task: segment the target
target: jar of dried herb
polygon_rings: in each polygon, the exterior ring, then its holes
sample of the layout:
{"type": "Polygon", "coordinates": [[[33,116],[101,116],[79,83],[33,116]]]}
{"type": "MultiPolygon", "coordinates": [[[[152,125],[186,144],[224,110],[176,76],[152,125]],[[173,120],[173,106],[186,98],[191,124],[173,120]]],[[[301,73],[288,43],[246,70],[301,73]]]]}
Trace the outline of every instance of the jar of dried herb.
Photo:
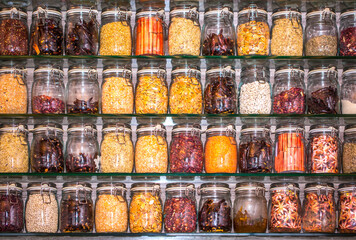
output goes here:
{"type": "Polygon", "coordinates": [[[356,125],[347,125],[345,128],[344,133],[343,152],[342,157],[342,161],[343,173],[356,173],[356,125]]]}
{"type": "Polygon", "coordinates": [[[351,68],[349,69],[345,69],[345,70],[342,75],[341,98],[341,110],[342,114],[356,114],[356,68],[351,68]]]}
{"type": "Polygon", "coordinates": [[[356,223],[355,219],[356,205],[356,183],[344,183],[339,185],[338,192],[339,201],[338,204],[338,229],[340,233],[351,233],[355,234],[356,232],[356,223]]]}

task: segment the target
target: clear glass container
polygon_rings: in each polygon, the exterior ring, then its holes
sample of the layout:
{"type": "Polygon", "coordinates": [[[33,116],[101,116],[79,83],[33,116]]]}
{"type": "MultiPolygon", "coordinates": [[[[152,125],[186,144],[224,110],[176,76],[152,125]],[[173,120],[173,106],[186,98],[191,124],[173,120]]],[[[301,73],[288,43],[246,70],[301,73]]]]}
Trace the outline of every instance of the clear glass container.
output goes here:
{"type": "Polygon", "coordinates": [[[343,173],[356,173],[356,125],[348,125],[345,127],[344,134],[344,140],[342,150],[343,148],[342,159],[342,163],[343,173]]]}
{"type": "MultiPolygon", "coordinates": [[[[355,95],[356,89],[356,70],[355,68],[351,68],[344,71],[342,75],[341,97],[341,110],[342,114],[356,114],[356,93],[355,95]]],[[[356,30],[356,25],[355,28],[356,30]]]]}
{"type": "Polygon", "coordinates": [[[356,20],[355,22],[356,14],[356,9],[352,9],[354,10],[347,10],[341,13],[340,18],[340,25],[339,29],[340,33],[339,43],[340,56],[356,56],[356,20]]]}
{"type": "Polygon", "coordinates": [[[356,203],[356,183],[343,183],[339,185],[338,192],[338,199],[339,197],[338,206],[338,231],[341,233],[351,233],[355,234],[356,232],[356,223],[355,218],[356,206],[355,201],[356,203]]]}
{"type": "Polygon", "coordinates": [[[89,173],[98,172],[100,168],[99,157],[99,147],[97,137],[97,132],[95,124],[83,123],[73,123],[69,124],[67,132],[68,132],[68,138],[66,146],[66,172],[84,172],[89,173]]]}
{"type": "Polygon", "coordinates": [[[265,197],[265,185],[262,183],[247,182],[244,182],[236,184],[235,195],[233,222],[234,222],[234,231],[237,233],[265,233],[267,226],[267,221],[268,217],[267,212],[267,201],[265,197]]]}
{"type": "Polygon", "coordinates": [[[226,8],[212,8],[205,12],[204,17],[204,23],[202,33],[202,56],[222,56],[235,55],[236,50],[235,49],[236,36],[233,21],[233,13],[230,8],[224,7],[226,8]]]}
{"type": "Polygon", "coordinates": [[[32,88],[32,98],[31,102],[32,106],[32,113],[41,114],[61,114],[65,113],[65,94],[64,75],[63,71],[59,69],[48,67],[40,67],[34,71],[34,82],[32,88]]]}
{"type": "Polygon", "coordinates": [[[56,233],[58,229],[58,221],[59,211],[57,199],[57,189],[55,184],[50,182],[36,182],[32,183],[29,183],[27,189],[27,197],[25,217],[26,227],[26,231],[30,233],[56,233]]]}

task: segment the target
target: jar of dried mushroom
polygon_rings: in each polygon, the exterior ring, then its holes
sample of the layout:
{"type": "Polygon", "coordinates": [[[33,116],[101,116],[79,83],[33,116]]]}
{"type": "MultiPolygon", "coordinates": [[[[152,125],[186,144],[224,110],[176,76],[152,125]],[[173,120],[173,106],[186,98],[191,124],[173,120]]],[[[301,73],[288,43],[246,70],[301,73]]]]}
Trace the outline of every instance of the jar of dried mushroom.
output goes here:
{"type": "Polygon", "coordinates": [[[103,131],[103,139],[101,145],[101,172],[110,173],[114,172],[125,173],[131,173],[133,169],[134,161],[134,148],[131,137],[132,133],[130,125],[126,124],[104,124],[103,131]]]}
{"type": "Polygon", "coordinates": [[[95,228],[97,233],[125,232],[127,231],[128,225],[128,205],[126,199],[126,193],[125,195],[126,188],[125,184],[121,183],[99,183],[97,187],[97,196],[95,208],[95,228]]]}
{"type": "Polygon", "coordinates": [[[45,9],[38,7],[36,11],[32,14],[31,40],[30,45],[30,55],[63,55],[63,47],[64,43],[63,36],[62,15],[60,11],[45,9]]]}
{"type": "Polygon", "coordinates": [[[329,68],[319,68],[308,72],[308,88],[307,93],[308,113],[315,114],[335,114],[339,113],[339,98],[340,100],[339,85],[337,75],[337,70],[333,67],[329,68]]]}
{"type": "Polygon", "coordinates": [[[235,127],[232,125],[225,125],[212,125],[208,126],[206,133],[205,154],[205,169],[206,173],[236,173],[237,169],[237,144],[235,139],[236,133],[235,127]]]}
{"type": "Polygon", "coordinates": [[[339,185],[338,192],[339,201],[338,202],[338,229],[340,233],[351,233],[355,234],[356,232],[356,223],[355,219],[356,205],[356,183],[343,183],[339,185]]]}
{"type": "Polygon", "coordinates": [[[73,123],[69,124],[67,132],[68,132],[68,138],[66,146],[66,154],[65,159],[67,172],[91,172],[91,173],[99,171],[99,147],[97,139],[97,132],[95,124],[73,123]]]}
{"type": "Polygon", "coordinates": [[[305,187],[305,199],[303,203],[303,213],[302,217],[303,227],[303,232],[314,233],[334,233],[336,226],[336,204],[334,198],[334,185],[331,183],[308,183],[305,187]]]}
{"type": "Polygon", "coordinates": [[[67,95],[67,113],[93,114],[99,113],[100,90],[99,87],[97,71],[93,69],[81,68],[73,68],[68,71],[67,95]]]}
{"type": "Polygon", "coordinates": [[[54,68],[44,66],[39,68],[34,71],[34,82],[32,88],[32,113],[41,114],[61,114],[65,113],[65,88],[63,80],[64,78],[64,74],[62,70],[54,68]]]}
{"type": "Polygon", "coordinates": [[[269,80],[269,74],[268,69],[260,65],[255,65],[253,66],[243,67],[241,71],[241,79],[239,87],[239,114],[270,114],[272,102],[270,81],[269,80]]]}
{"type": "Polygon", "coordinates": [[[198,69],[184,68],[177,68],[172,71],[172,79],[170,87],[169,98],[169,108],[171,114],[201,114],[203,106],[202,92],[201,77],[201,73],[198,69]]]}
{"type": "Polygon", "coordinates": [[[198,192],[201,196],[199,207],[198,219],[199,229],[200,232],[214,232],[227,233],[232,231],[232,214],[230,190],[229,185],[225,183],[205,183],[200,186],[200,188],[198,192]]]}
{"type": "Polygon", "coordinates": [[[134,183],[131,188],[131,201],[130,206],[129,217],[130,227],[131,233],[160,233],[162,230],[162,224],[163,220],[162,211],[162,206],[160,196],[160,185],[152,183],[134,183]]]}
{"type": "Polygon", "coordinates": [[[170,13],[170,20],[168,40],[169,55],[192,55],[196,56],[200,55],[201,32],[200,28],[199,19],[199,13],[196,7],[177,7],[172,9],[170,13]]]}
{"type": "Polygon", "coordinates": [[[270,130],[265,127],[257,126],[243,125],[241,131],[241,136],[240,138],[238,159],[240,172],[243,173],[252,173],[263,172],[267,173],[272,172],[273,166],[272,141],[270,137],[270,130]]]}
{"type": "Polygon", "coordinates": [[[66,55],[98,55],[99,39],[99,25],[97,19],[98,11],[87,8],[73,8],[67,11],[66,38],[66,55]]]}
{"type": "Polygon", "coordinates": [[[305,33],[305,56],[336,56],[338,51],[338,32],[336,22],[336,15],[330,8],[326,8],[321,11],[313,11],[308,13],[306,17],[307,17],[305,33]]]}
{"type": "Polygon", "coordinates": [[[302,209],[299,194],[300,189],[298,183],[272,183],[270,189],[269,214],[269,232],[290,233],[298,233],[301,231],[302,215],[302,209]]]}
{"type": "Polygon", "coordinates": [[[236,184],[235,193],[234,212],[233,216],[234,230],[237,233],[265,233],[267,226],[267,201],[265,197],[265,185],[262,183],[247,182],[244,182],[236,184]]]}
{"type": "Polygon", "coordinates": [[[28,133],[27,126],[19,124],[4,124],[0,126],[0,172],[6,173],[13,172],[23,173],[28,172],[29,168],[29,154],[28,133]]]}
{"type": "Polygon", "coordinates": [[[222,56],[235,55],[235,44],[236,38],[233,21],[233,13],[230,8],[225,7],[223,8],[213,8],[208,10],[204,15],[204,24],[202,34],[202,56],[222,56]]]}
{"type": "Polygon", "coordinates": [[[19,10],[15,8],[10,9],[12,10],[6,10],[0,11],[0,55],[28,55],[29,51],[28,49],[29,39],[29,35],[27,23],[27,19],[28,17],[26,13],[19,10]]]}
{"type": "Polygon", "coordinates": [[[302,69],[298,68],[289,65],[276,70],[275,75],[273,89],[273,113],[278,114],[304,114],[306,110],[306,97],[304,79],[304,72],[302,69]]]}
{"type": "Polygon", "coordinates": [[[237,52],[239,56],[250,55],[269,55],[269,49],[270,31],[267,19],[267,13],[264,9],[260,9],[254,4],[250,4],[248,8],[243,10],[238,13],[238,21],[239,23],[237,29],[237,52]]]}
{"type": "Polygon", "coordinates": [[[277,56],[303,56],[303,29],[301,15],[300,11],[291,10],[289,11],[284,10],[276,12],[272,15],[273,22],[271,35],[271,54],[277,56]]]}
{"type": "Polygon", "coordinates": [[[172,139],[170,147],[170,153],[169,157],[170,161],[170,173],[202,173],[203,169],[204,153],[203,148],[203,144],[201,140],[201,125],[186,123],[188,124],[179,124],[174,126],[172,132],[172,139]]]}
{"type": "Polygon", "coordinates": [[[224,67],[226,68],[221,67],[209,69],[206,73],[206,81],[204,95],[204,106],[205,114],[213,114],[230,113],[232,114],[237,113],[237,92],[235,78],[235,71],[230,66],[224,67]]]}
{"type": "Polygon", "coordinates": [[[356,125],[348,125],[345,127],[344,134],[343,150],[342,157],[342,161],[343,173],[356,173],[356,125]]]}
{"type": "Polygon", "coordinates": [[[138,82],[136,86],[135,106],[137,114],[163,114],[167,113],[168,109],[168,91],[166,79],[166,71],[162,69],[158,68],[143,68],[137,72],[137,76],[138,82]]]}
{"type": "Polygon", "coordinates": [[[60,206],[60,230],[62,233],[85,232],[92,232],[94,224],[94,207],[93,202],[91,197],[92,189],[90,183],[82,182],[72,182],[68,183],[63,183],[62,198],[60,206]]]}
{"type": "Polygon", "coordinates": [[[138,126],[137,133],[137,140],[135,150],[135,167],[136,173],[166,173],[168,165],[168,148],[166,138],[166,130],[164,126],[160,124],[156,125],[152,124],[142,124],[138,126]]]}
{"type": "Polygon", "coordinates": [[[31,172],[38,172],[43,173],[52,172],[57,173],[64,172],[63,135],[63,130],[61,125],[52,123],[54,124],[43,124],[35,125],[35,128],[33,130],[33,138],[31,146],[31,152],[30,157],[31,161],[31,172]]]}
{"type": "Polygon", "coordinates": [[[131,70],[124,68],[106,68],[103,72],[103,79],[101,97],[101,104],[103,114],[132,114],[134,105],[134,96],[132,80],[132,75],[131,70]]]}
{"type": "Polygon", "coordinates": [[[348,10],[350,9],[348,9],[340,15],[340,31],[339,35],[340,52],[340,56],[356,56],[356,20],[355,22],[356,14],[356,9],[348,10]]]}
{"type": "Polygon", "coordinates": [[[44,183],[38,182],[36,183],[29,183],[27,189],[28,192],[27,197],[25,217],[26,227],[26,231],[32,233],[56,233],[58,229],[58,211],[59,213],[57,198],[57,191],[55,183],[44,183]]]}
{"type": "Polygon", "coordinates": [[[345,69],[345,70],[342,75],[341,98],[341,110],[342,114],[356,114],[356,68],[352,68],[350,69],[345,69]]]}
{"type": "Polygon", "coordinates": [[[12,182],[0,183],[0,232],[2,233],[6,232],[11,233],[22,233],[24,226],[24,205],[22,197],[22,186],[20,183],[12,182]]]}
{"type": "Polygon", "coordinates": [[[0,114],[23,114],[27,113],[27,97],[28,97],[26,81],[26,71],[21,69],[13,68],[1,68],[0,71],[0,114]]]}

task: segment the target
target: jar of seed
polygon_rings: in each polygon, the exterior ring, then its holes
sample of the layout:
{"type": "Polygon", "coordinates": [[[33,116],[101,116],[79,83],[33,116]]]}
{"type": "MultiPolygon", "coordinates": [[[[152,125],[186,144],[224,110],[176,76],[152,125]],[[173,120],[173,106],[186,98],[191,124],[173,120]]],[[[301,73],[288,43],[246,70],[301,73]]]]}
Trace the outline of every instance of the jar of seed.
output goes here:
{"type": "Polygon", "coordinates": [[[348,125],[345,127],[344,134],[344,139],[343,148],[342,161],[343,173],[356,173],[356,125],[348,125]]]}

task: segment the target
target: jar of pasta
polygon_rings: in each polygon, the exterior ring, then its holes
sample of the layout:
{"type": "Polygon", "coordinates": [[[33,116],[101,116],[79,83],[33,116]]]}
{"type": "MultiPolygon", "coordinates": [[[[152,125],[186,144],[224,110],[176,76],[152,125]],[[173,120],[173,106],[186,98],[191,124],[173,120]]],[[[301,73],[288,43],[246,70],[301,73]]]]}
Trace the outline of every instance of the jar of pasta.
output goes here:
{"type": "Polygon", "coordinates": [[[103,72],[103,79],[101,97],[101,104],[103,114],[132,114],[134,105],[134,96],[132,80],[132,75],[131,70],[124,68],[106,68],[103,72]]]}
{"type": "Polygon", "coordinates": [[[166,130],[164,126],[160,124],[156,125],[152,124],[142,124],[138,126],[137,133],[137,140],[135,150],[135,169],[136,173],[166,173],[168,165],[168,148],[166,138],[166,130]]]}
{"type": "Polygon", "coordinates": [[[356,114],[356,93],[355,95],[356,89],[356,68],[352,68],[348,69],[345,69],[345,70],[342,75],[341,97],[341,110],[342,114],[356,114]]]}
{"type": "Polygon", "coordinates": [[[29,168],[29,154],[28,133],[27,126],[19,124],[4,124],[0,126],[0,172],[6,173],[13,172],[23,173],[28,172],[29,168]]]}
{"type": "Polygon", "coordinates": [[[355,22],[356,14],[356,8],[352,9],[348,9],[345,11],[341,13],[340,18],[339,36],[340,52],[340,56],[356,56],[356,21],[355,22]]]}
{"type": "Polygon", "coordinates": [[[356,199],[356,183],[343,183],[339,185],[338,192],[339,201],[338,202],[338,229],[340,233],[351,233],[355,234],[356,232],[356,224],[355,220],[356,204],[355,205],[356,199]]]}
{"type": "Polygon", "coordinates": [[[158,68],[143,68],[137,72],[137,76],[138,82],[136,86],[135,106],[137,114],[163,114],[167,113],[168,109],[168,91],[166,79],[166,71],[162,69],[158,68]]]}
{"type": "Polygon", "coordinates": [[[342,163],[343,173],[356,173],[356,125],[351,124],[346,126],[344,132],[344,137],[342,159],[342,163]]]}
{"type": "Polygon", "coordinates": [[[206,173],[236,173],[237,169],[237,144],[235,139],[236,133],[235,126],[231,125],[209,125],[206,133],[205,154],[205,169],[206,173]]]}
{"type": "Polygon", "coordinates": [[[21,233],[24,227],[24,204],[22,198],[22,184],[15,182],[4,182],[0,184],[0,232],[5,233],[3,232],[14,233],[21,233]]]}
{"type": "Polygon", "coordinates": [[[169,95],[169,108],[171,114],[201,114],[203,106],[202,92],[201,77],[201,73],[198,69],[184,68],[177,68],[172,71],[172,78],[169,95]]]}
{"type": "Polygon", "coordinates": [[[131,188],[131,200],[129,213],[129,217],[130,227],[131,233],[160,233],[162,230],[162,224],[163,220],[162,211],[162,206],[160,196],[160,185],[152,183],[134,183],[131,188]]]}
{"type": "Polygon", "coordinates": [[[126,188],[125,184],[121,183],[99,183],[97,187],[97,196],[95,208],[95,228],[97,233],[126,232],[128,227],[128,205],[126,199],[126,188]]]}

